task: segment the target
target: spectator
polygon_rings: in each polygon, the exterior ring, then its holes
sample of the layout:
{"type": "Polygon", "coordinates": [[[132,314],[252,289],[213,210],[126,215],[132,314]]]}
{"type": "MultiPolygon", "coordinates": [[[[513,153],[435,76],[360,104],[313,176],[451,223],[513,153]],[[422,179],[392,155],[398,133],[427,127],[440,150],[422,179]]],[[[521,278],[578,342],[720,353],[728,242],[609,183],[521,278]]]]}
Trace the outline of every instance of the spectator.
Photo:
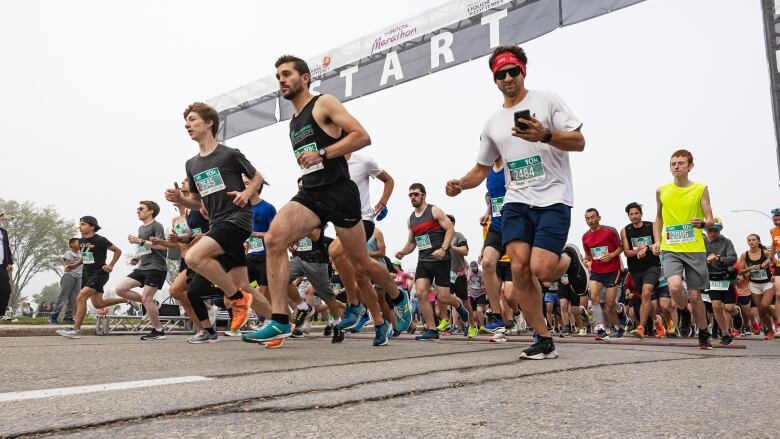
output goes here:
{"type": "Polygon", "coordinates": [[[74,323],[73,314],[76,303],[76,298],[81,287],[82,268],[80,254],[80,243],[78,238],[71,238],[69,241],[69,249],[63,256],[64,268],[64,272],[60,282],[60,290],[58,296],[56,305],[52,308],[49,320],[49,324],[58,324],[58,316],[67,302],[67,306],[63,320],[64,323],[74,323]]]}
{"type": "MultiPolygon", "coordinates": [[[[11,293],[10,274],[13,270],[13,259],[10,247],[8,233],[4,228],[0,227],[0,316],[5,317],[9,302],[11,293]]],[[[0,220],[10,219],[4,213],[0,212],[0,220]]]]}
{"type": "Polygon", "coordinates": [[[34,312],[30,304],[25,300],[23,300],[20,304],[17,314],[24,317],[33,317],[34,312]]]}

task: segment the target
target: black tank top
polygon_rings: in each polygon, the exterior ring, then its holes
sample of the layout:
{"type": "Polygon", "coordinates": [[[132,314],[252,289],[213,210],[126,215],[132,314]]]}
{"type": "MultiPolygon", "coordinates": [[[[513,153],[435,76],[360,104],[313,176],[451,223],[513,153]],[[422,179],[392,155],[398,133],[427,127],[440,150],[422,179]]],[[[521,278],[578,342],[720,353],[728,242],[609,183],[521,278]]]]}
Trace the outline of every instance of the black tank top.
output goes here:
{"type": "MultiPolygon", "coordinates": [[[[651,222],[643,221],[641,228],[636,228],[630,223],[624,228],[627,240],[632,250],[644,245],[650,246],[654,243],[653,230],[653,226],[651,222]]],[[[654,266],[660,266],[660,261],[659,257],[653,254],[649,249],[643,258],[631,257],[626,257],[629,271],[634,272],[642,272],[654,266]]]]}
{"type": "MultiPolygon", "coordinates": [[[[417,245],[419,251],[418,260],[421,261],[440,261],[431,255],[433,252],[442,247],[445,234],[445,231],[434,217],[432,211],[433,205],[429,204],[421,216],[417,217],[413,211],[410,217],[409,224],[417,245]]],[[[451,257],[449,251],[445,253],[444,261],[449,261],[451,257]]]]}
{"type": "MultiPolygon", "coordinates": [[[[766,283],[770,282],[771,278],[770,268],[760,268],[758,271],[749,271],[749,280],[754,283],[766,283]]],[[[745,253],[745,266],[759,265],[763,264],[767,259],[766,255],[765,255],[763,250],[761,250],[761,254],[759,259],[756,261],[750,259],[749,251],[745,253]]]]}
{"type": "MultiPolygon", "coordinates": [[[[343,132],[341,138],[334,138],[327,134],[317,123],[312,112],[315,104],[321,95],[317,95],[310,100],[297,116],[293,116],[289,124],[291,144],[296,158],[303,152],[322,150],[337,142],[347,135],[343,132]]],[[[329,185],[344,179],[349,180],[349,172],[346,159],[342,156],[336,158],[326,159],[321,163],[305,169],[301,169],[304,188],[315,188],[329,185]]]]}

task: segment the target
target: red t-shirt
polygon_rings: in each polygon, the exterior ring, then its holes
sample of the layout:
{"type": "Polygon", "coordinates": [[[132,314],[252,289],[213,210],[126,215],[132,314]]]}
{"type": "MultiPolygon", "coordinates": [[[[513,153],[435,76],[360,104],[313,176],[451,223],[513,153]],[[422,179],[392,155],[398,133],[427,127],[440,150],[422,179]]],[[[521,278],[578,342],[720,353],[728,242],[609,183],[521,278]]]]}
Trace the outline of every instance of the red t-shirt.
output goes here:
{"type": "Polygon", "coordinates": [[[616,257],[605,263],[599,260],[602,256],[615,251],[617,248],[622,247],[622,243],[619,234],[614,228],[602,225],[595,231],[588,230],[582,237],[583,247],[586,253],[592,257],[591,271],[600,274],[605,274],[615,272],[620,269],[620,258],[616,257]]]}

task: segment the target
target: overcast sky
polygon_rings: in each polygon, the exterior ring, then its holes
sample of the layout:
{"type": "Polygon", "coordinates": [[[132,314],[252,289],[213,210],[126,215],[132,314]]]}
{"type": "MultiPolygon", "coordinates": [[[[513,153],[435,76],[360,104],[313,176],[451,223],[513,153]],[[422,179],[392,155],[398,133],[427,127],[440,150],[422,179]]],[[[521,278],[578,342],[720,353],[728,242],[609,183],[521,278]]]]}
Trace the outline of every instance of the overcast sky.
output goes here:
{"type": "MultiPolygon", "coordinates": [[[[140,199],[155,199],[164,207],[158,219],[167,226],[176,210],[163,200],[163,190],[184,175],[184,162],[198,151],[183,129],[182,110],[193,101],[204,100],[255,79],[274,73],[273,62],[283,52],[308,58],[442,3],[401,0],[381,4],[347,0],[323,2],[189,1],[157,2],[29,1],[6,4],[0,22],[2,68],[0,122],[7,139],[1,151],[2,198],[54,206],[65,217],[76,221],[81,215],[96,215],[104,229],[100,233],[127,251],[126,235],[138,231],[135,209],[140,199]]],[[[654,189],[671,179],[668,169],[669,153],[683,146],[693,152],[696,164],[690,178],[708,184],[715,214],[723,217],[725,234],[744,252],[746,234],[756,232],[768,243],[770,221],[756,213],[731,213],[739,208],[766,211],[778,206],[778,171],[759,0],[653,0],[552,33],[523,45],[529,56],[527,88],[557,91],[583,123],[586,151],[572,154],[576,198],[569,240],[580,244],[586,207],[599,208],[604,224],[620,227],[628,223],[623,208],[631,200],[644,204],[648,221],[655,217],[654,189]]],[[[406,238],[405,222],[411,210],[405,191],[413,181],[428,186],[428,201],[455,215],[472,248],[468,258],[475,259],[481,246],[481,230],[476,220],[483,211],[484,186],[452,199],[443,194],[445,180],[459,177],[475,163],[479,134],[487,118],[503,101],[491,78],[485,57],[345,104],[370,133],[374,144],[365,150],[397,180],[388,218],[378,224],[385,234],[390,255],[401,248],[406,238]]],[[[278,208],[294,194],[297,167],[290,149],[286,122],[230,140],[227,145],[240,148],[273,185],[263,195],[278,208]]],[[[57,278],[48,274],[35,279],[23,293],[29,296],[57,278]]],[[[111,276],[109,289],[131,269],[122,262],[111,276]]],[[[413,269],[416,253],[404,259],[404,268],[413,269]]],[[[382,190],[377,183],[371,190],[375,201],[382,190]]]]}

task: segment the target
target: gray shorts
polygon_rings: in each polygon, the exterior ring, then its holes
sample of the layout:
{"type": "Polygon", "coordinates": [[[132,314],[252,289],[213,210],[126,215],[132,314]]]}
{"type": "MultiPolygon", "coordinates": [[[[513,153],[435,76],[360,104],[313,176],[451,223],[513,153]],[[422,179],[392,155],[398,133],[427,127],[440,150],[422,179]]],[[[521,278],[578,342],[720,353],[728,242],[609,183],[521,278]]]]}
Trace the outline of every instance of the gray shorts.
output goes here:
{"type": "Polygon", "coordinates": [[[662,251],[663,267],[663,274],[667,279],[673,276],[682,276],[685,280],[686,285],[688,290],[695,290],[704,291],[709,289],[709,275],[707,265],[707,257],[706,252],[686,253],[681,253],[666,251],[662,251]]]}
{"type": "Polygon", "coordinates": [[[335,294],[332,288],[327,263],[312,263],[303,261],[298,257],[292,257],[290,260],[290,273],[289,278],[290,282],[299,277],[306,277],[313,287],[316,295],[324,301],[330,301],[335,299],[335,294]]]}
{"type": "Polygon", "coordinates": [[[652,266],[644,271],[638,272],[630,271],[635,284],[639,288],[644,285],[651,285],[655,286],[658,282],[660,278],[661,274],[661,266],[652,266]]]}

